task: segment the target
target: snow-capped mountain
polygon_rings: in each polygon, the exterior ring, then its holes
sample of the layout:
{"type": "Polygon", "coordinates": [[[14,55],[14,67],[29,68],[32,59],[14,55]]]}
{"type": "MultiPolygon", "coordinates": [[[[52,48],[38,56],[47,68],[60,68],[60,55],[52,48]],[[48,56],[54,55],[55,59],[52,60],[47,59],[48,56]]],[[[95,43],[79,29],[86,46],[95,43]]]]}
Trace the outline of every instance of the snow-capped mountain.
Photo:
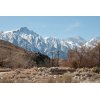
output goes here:
{"type": "Polygon", "coordinates": [[[86,43],[85,45],[88,47],[95,47],[97,43],[100,43],[100,37],[97,37],[93,38],[87,42],[86,43]]]}
{"type": "Polygon", "coordinates": [[[51,52],[55,52],[55,56],[57,56],[56,53],[59,49],[60,53],[60,57],[62,58],[66,58],[67,57],[67,53],[69,49],[73,49],[75,46],[86,45],[90,45],[92,41],[99,40],[100,40],[100,37],[89,41],[87,42],[81,37],[74,37],[73,39],[73,37],[63,40],[52,37],[44,38],[38,34],[31,30],[30,30],[26,27],[22,27],[16,30],[3,32],[4,31],[0,31],[0,39],[11,42],[12,43],[16,45],[24,48],[30,51],[39,52],[40,52],[51,57],[51,52]]]}
{"type": "Polygon", "coordinates": [[[0,35],[0,39],[11,42],[12,43],[19,46],[24,48],[30,51],[36,51],[37,52],[42,51],[43,52],[44,51],[44,47],[43,47],[45,44],[44,39],[40,36],[31,30],[30,30],[26,27],[21,27],[21,28],[17,30],[11,31],[2,32],[0,35]]]}

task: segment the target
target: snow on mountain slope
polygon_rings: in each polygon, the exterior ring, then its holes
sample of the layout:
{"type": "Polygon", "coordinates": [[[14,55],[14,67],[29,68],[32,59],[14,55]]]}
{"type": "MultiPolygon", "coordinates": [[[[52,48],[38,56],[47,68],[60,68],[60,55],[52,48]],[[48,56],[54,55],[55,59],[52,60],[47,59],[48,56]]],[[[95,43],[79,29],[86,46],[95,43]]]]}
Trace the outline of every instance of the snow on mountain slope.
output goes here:
{"type": "Polygon", "coordinates": [[[60,53],[60,57],[62,58],[66,58],[68,50],[71,49],[73,49],[73,47],[78,46],[82,44],[85,44],[86,42],[83,38],[79,37],[73,38],[74,37],[70,38],[66,39],[67,40],[62,40],[55,38],[52,37],[46,38],[41,37],[40,35],[31,30],[30,30],[26,27],[22,27],[18,29],[13,31],[0,32],[0,39],[11,42],[12,43],[19,46],[24,48],[30,51],[40,52],[49,56],[51,56],[51,52],[54,51],[52,52],[57,52],[59,49],[60,53]]]}
{"type": "Polygon", "coordinates": [[[42,45],[42,41],[43,41],[42,37],[41,37],[37,34],[31,30],[30,30],[26,27],[21,27],[21,28],[15,31],[10,31],[4,32],[0,34],[0,39],[2,39],[6,41],[8,41],[14,44],[22,47],[30,51],[34,51],[37,52],[35,51],[39,52],[39,50],[44,50],[40,47],[38,47],[42,45]]]}
{"type": "Polygon", "coordinates": [[[44,39],[45,41],[46,47],[45,52],[50,58],[51,56],[51,52],[54,52],[56,57],[57,57],[57,51],[60,50],[58,51],[62,52],[62,54],[60,56],[61,58],[65,58],[65,54],[64,53],[65,51],[66,53],[65,49],[64,52],[62,51],[61,48],[61,40],[58,39],[53,37],[49,37],[44,39]]]}
{"type": "Polygon", "coordinates": [[[65,40],[64,39],[64,43],[65,43],[72,49],[76,46],[80,47],[78,46],[85,44],[83,43],[87,43],[86,42],[83,38],[78,36],[79,37],[71,37],[65,40]]]}
{"type": "Polygon", "coordinates": [[[87,42],[86,42],[85,46],[86,44],[86,47],[95,47],[96,44],[100,42],[100,37],[96,37],[94,38],[93,38],[87,42]]]}

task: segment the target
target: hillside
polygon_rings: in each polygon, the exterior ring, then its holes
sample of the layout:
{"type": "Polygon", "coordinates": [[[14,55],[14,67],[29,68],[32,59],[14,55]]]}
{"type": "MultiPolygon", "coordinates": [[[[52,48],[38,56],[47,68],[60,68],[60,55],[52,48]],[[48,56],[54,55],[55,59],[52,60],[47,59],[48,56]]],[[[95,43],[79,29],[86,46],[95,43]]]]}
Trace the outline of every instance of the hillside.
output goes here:
{"type": "Polygon", "coordinates": [[[29,52],[22,48],[14,45],[6,41],[0,40],[0,67],[9,68],[21,68],[19,67],[24,68],[28,68],[36,66],[46,66],[47,61],[49,61],[49,57],[44,55],[40,53],[37,53],[29,52]]]}

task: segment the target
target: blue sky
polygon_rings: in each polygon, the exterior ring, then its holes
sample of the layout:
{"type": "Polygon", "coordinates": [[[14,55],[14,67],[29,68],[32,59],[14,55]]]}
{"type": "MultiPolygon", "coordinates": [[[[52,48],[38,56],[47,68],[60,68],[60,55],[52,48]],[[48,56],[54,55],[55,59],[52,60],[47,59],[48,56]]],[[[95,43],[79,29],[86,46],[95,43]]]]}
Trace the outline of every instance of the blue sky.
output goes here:
{"type": "Polygon", "coordinates": [[[100,17],[94,16],[82,16],[84,17],[80,16],[48,16],[50,17],[46,16],[30,16],[30,17],[28,16],[24,17],[26,16],[20,17],[22,16],[10,16],[12,17],[8,16],[4,16],[6,17],[2,16],[2,18],[0,15],[0,30],[6,31],[16,29],[22,27],[27,27],[37,33],[44,37],[50,37],[48,36],[60,38],[63,39],[63,38],[65,39],[69,37],[75,37],[80,36],[88,40],[94,37],[99,36],[100,36],[100,17]]]}

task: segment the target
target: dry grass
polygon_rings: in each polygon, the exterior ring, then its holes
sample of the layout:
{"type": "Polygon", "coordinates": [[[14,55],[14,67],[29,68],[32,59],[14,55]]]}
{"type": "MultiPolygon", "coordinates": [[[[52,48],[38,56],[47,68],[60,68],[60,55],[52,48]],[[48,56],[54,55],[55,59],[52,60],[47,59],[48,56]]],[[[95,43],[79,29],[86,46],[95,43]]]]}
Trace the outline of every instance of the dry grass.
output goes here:
{"type": "Polygon", "coordinates": [[[54,75],[50,77],[49,76],[48,83],[71,83],[72,81],[72,76],[69,74],[65,73],[64,75],[58,75],[54,76],[54,75]]]}
{"type": "Polygon", "coordinates": [[[73,83],[88,82],[100,82],[100,74],[96,72],[93,71],[95,71],[95,67],[94,69],[88,69],[84,68],[83,70],[83,68],[79,69],[79,68],[75,70],[77,71],[73,72],[69,72],[71,71],[65,73],[61,75],[61,74],[58,75],[49,73],[50,69],[51,68],[39,68],[33,67],[35,68],[27,69],[15,69],[11,71],[7,72],[9,71],[4,72],[0,72],[0,83],[73,83]]]}
{"type": "Polygon", "coordinates": [[[0,83],[12,83],[15,82],[11,79],[7,79],[9,78],[5,77],[1,79],[0,78],[0,83]]]}
{"type": "Polygon", "coordinates": [[[9,68],[2,69],[1,67],[0,72],[8,72],[12,70],[9,68]]]}

